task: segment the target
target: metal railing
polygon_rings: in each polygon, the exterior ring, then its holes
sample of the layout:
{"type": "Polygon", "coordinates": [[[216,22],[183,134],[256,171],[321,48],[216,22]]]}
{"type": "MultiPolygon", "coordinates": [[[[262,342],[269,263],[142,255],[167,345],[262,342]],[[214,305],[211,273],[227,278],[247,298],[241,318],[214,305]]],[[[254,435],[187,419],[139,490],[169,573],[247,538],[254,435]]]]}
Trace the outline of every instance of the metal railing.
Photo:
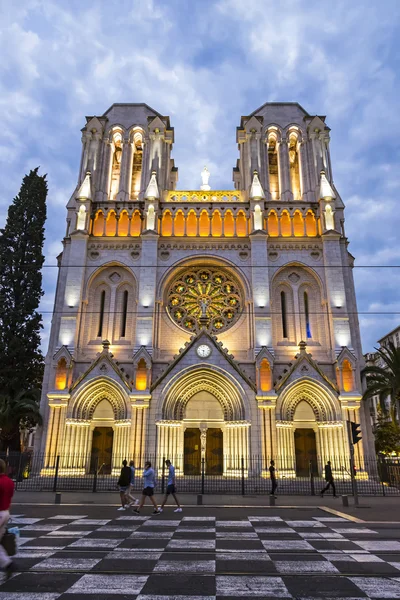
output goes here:
{"type": "MultiPolygon", "coordinates": [[[[165,492],[169,472],[165,465],[165,458],[169,458],[175,466],[176,485],[179,492],[201,494],[232,494],[247,495],[268,494],[272,490],[269,472],[270,459],[255,455],[247,456],[224,456],[191,460],[182,455],[164,457],[148,457],[136,461],[136,472],[134,489],[139,492],[143,486],[142,474],[145,460],[149,460],[155,469],[157,485],[156,492],[165,492]]],[[[11,453],[7,455],[0,455],[6,461],[8,475],[15,480],[16,490],[49,491],[89,491],[93,492],[116,491],[123,459],[130,460],[129,456],[111,456],[101,459],[93,455],[59,455],[51,456],[35,453],[11,453]]],[[[300,461],[294,457],[274,458],[279,495],[318,495],[325,484],[324,473],[324,463],[317,457],[309,461],[300,461]]],[[[355,479],[359,495],[400,495],[400,460],[375,457],[364,457],[361,464],[356,464],[355,479]]],[[[352,494],[354,489],[348,457],[332,457],[330,461],[337,494],[352,494]]]]}

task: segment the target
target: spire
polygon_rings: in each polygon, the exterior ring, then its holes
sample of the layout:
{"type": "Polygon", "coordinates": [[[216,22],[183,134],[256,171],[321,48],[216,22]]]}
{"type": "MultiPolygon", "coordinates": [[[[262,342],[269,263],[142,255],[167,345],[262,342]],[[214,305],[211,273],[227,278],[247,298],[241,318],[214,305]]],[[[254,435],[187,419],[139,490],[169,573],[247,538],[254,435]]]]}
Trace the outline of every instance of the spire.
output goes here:
{"type": "Polygon", "coordinates": [[[84,179],[80,187],[76,196],[77,199],[84,200],[90,200],[92,196],[91,193],[91,175],[90,171],[87,171],[84,179]]]}
{"type": "Polygon", "coordinates": [[[320,196],[319,194],[320,199],[324,199],[328,201],[333,200],[337,197],[336,196],[331,186],[326,177],[325,171],[321,170],[320,185],[320,196]]]}
{"type": "Polygon", "coordinates": [[[156,171],[152,170],[151,178],[147,187],[145,194],[145,198],[148,199],[158,199],[159,197],[159,193],[156,176],[156,171]]]}
{"type": "Polygon", "coordinates": [[[252,184],[250,190],[250,199],[254,200],[259,199],[265,199],[265,194],[259,179],[257,170],[254,170],[252,184]]]}

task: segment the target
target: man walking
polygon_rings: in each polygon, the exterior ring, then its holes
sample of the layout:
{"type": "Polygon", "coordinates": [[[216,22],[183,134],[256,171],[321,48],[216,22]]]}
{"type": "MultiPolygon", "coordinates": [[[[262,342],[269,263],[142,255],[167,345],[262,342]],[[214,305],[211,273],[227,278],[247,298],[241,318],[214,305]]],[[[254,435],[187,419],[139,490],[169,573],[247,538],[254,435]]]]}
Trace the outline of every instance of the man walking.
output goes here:
{"type": "Polygon", "coordinates": [[[131,476],[131,472],[130,467],[127,466],[127,461],[123,460],[122,464],[123,464],[118,482],[119,489],[121,502],[121,507],[116,510],[120,510],[118,511],[126,510],[126,506],[128,503],[127,495],[127,491],[130,485],[131,476]]]}
{"type": "Polygon", "coordinates": [[[328,487],[332,487],[333,495],[336,499],[336,491],[330,461],[329,460],[325,466],[325,480],[328,484],[322,489],[320,493],[321,497],[323,497],[324,493],[330,488],[328,487]]]}
{"type": "MultiPolygon", "coordinates": [[[[6,474],[6,463],[0,458],[0,541],[4,536],[10,516],[9,511],[14,490],[14,483],[6,474]]],[[[8,580],[14,570],[14,564],[1,544],[0,545],[0,566],[4,571],[8,580]]]]}
{"type": "Polygon", "coordinates": [[[271,482],[271,490],[270,495],[276,498],[275,494],[276,488],[277,490],[276,472],[274,460],[271,460],[269,470],[271,482]]]}
{"type": "Polygon", "coordinates": [[[129,506],[133,506],[138,504],[139,502],[137,498],[133,495],[135,476],[135,467],[134,462],[132,459],[129,464],[130,470],[131,470],[130,483],[127,494],[127,499],[130,500],[129,505],[129,506]]]}
{"type": "Polygon", "coordinates": [[[164,505],[166,504],[169,495],[172,494],[177,506],[177,508],[173,511],[177,513],[182,511],[179,501],[176,495],[175,478],[175,468],[169,459],[164,462],[168,469],[168,476],[166,493],[164,499],[160,508],[160,512],[163,512],[164,505]]]}
{"type": "Polygon", "coordinates": [[[143,473],[144,483],[144,490],[143,488],[140,504],[139,506],[133,509],[133,513],[140,514],[141,509],[145,503],[146,497],[148,497],[153,505],[154,509],[153,514],[160,514],[158,507],[154,498],[155,478],[155,474],[154,470],[151,466],[151,462],[147,461],[145,464],[145,469],[143,473]]]}

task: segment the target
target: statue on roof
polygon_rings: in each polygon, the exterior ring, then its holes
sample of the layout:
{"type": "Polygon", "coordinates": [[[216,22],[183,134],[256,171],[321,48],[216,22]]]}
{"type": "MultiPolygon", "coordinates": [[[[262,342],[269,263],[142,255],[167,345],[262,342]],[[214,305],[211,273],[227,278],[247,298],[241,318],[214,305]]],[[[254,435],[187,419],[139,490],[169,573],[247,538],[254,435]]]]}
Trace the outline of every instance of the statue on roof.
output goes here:
{"type": "Polygon", "coordinates": [[[202,184],[200,188],[200,189],[204,191],[208,191],[211,189],[208,182],[209,182],[210,174],[209,170],[208,170],[207,166],[204,166],[204,168],[201,173],[202,184]]]}

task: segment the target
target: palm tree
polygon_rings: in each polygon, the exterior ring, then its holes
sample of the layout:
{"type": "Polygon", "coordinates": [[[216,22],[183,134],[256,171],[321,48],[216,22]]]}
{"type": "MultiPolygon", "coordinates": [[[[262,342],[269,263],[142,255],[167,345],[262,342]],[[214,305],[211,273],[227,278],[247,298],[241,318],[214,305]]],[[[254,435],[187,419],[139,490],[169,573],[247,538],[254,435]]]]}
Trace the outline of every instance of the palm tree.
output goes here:
{"type": "Polygon", "coordinates": [[[367,384],[367,388],[363,395],[363,400],[367,400],[376,395],[379,399],[379,403],[383,414],[388,415],[386,400],[390,398],[390,415],[393,422],[396,422],[396,417],[399,413],[400,395],[400,347],[397,348],[392,342],[389,342],[387,347],[376,349],[384,366],[368,366],[363,369],[362,374],[366,376],[367,384]]]}
{"type": "Polygon", "coordinates": [[[42,425],[42,417],[39,411],[39,404],[40,394],[39,390],[34,389],[32,390],[23,390],[14,395],[10,394],[0,394],[0,446],[2,450],[20,451],[20,433],[21,429],[33,428],[36,425],[42,425]]]}

